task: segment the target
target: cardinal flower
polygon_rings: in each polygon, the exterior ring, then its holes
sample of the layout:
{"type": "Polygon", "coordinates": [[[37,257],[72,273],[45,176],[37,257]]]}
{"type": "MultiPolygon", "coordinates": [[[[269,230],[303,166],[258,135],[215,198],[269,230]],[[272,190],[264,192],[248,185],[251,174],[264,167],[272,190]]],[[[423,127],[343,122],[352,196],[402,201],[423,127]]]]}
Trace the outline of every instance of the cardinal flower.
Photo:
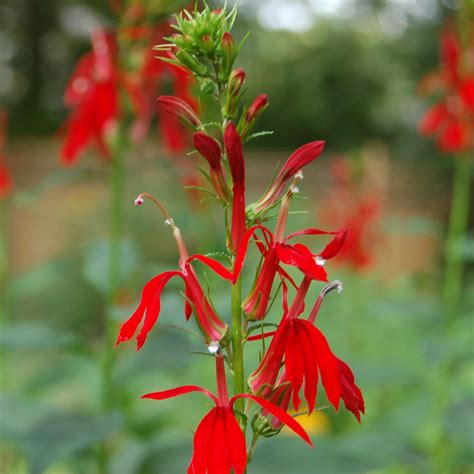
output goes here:
{"type": "Polygon", "coordinates": [[[119,116],[115,37],[111,33],[103,29],[97,29],[91,34],[92,52],[85,55],[81,58],[67,86],[64,99],[67,106],[73,110],[66,123],[66,137],[61,152],[61,158],[64,164],[72,164],[89,145],[95,145],[103,157],[108,157],[110,153],[109,142],[119,116]]]}
{"type": "Polygon", "coordinates": [[[440,101],[430,107],[420,120],[419,129],[422,134],[428,136],[435,136],[440,150],[444,152],[461,152],[474,145],[474,63],[470,57],[474,52],[474,44],[468,45],[464,52],[461,43],[452,25],[446,25],[441,38],[441,67],[439,72],[429,74],[421,81],[420,90],[425,94],[431,94],[439,91],[442,95],[440,101]]]}
{"type": "Polygon", "coordinates": [[[199,386],[184,386],[169,390],[146,394],[142,398],[162,400],[193,392],[202,392],[217,405],[208,412],[199,425],[194,436],[194,453],[188,469],[188,474],[204,474],[209,473],[232,474],[244,474],[247,464],[247,453],[245,436],[236,419],[233,406],[237,398],[245,398],[259,405],[281,422],[285,424],[312,447],[310,438],[298,422],[283,410],[266,400],[251,394],[239,394],[229,399],[227,389],[223,356],[219,354],[216,357],[216,368],[218,396],[199,386]]]}
{"type": "Polygon", "coordinates": [[[349,367],[334,355],[324,335],[314,324],[317,315],[322,302],[326,294],[334,289],[339,289],[341,285],[338,281],[328,284],[321,292],[307,320],[297,318],[302,312],[303,302],[309,286],[306,278],[299,288],[293,302],[291,308],[287,309],[285,304],[285,314],[275,333],[268,349],[258,368],[249,376],[249,384],[253,392],[275,401],[275,392],[280,398],[284,409],[287,409],[290,393],[295,410],[299,408],[301,401],[299,394],[304,382],[304,394],[310,414],[314,409],[317,395],[319,377],[326,392],[329,401],[337,410],[342,397],[347,408],[360,420],[359,412],[364,411],[364,403],[360,389],[354,384],[354,377],[349,367]],[[284,370],[278,378],[282,365],[284,359],[284,370]]]}
{"type": "MultiPolygon", "coordinates": [[[[161,293],[172,277],[179,277],[185,282],[185,314],[187,321],[193,313],[207,343],[221,340],[227,332],[227,326],[219,317],[205,293],[191,264],[192,260],[200,260],[222,277],[230,281],[234,280],[231,272],[218,262],[206,256],[197,255],[189,256],[180,231],[171,218],[167,215],[167,224],[171,226],[178,248],[180,256],[179,266],[180,270],[163,272],[150,280],[144,287],[139,305],[130,318],[121,326],[116,345],[126,341],[133,337],[143,320],[142,326],[137,336],[137,351],[143,346],[148,334],[158,319],[161,308],[161,293]]],[[[143,204],[143,197],[151,198],[163,209],[160,203],[151,196],[146,194],[141,194],[135,202],[139,205],[143,204]]]]}
{"type": "Polygon", "coordinates": [[[236,267],[239,268],[244,257],[250,238],[258,230],[262,230],[264,242],[259,241],[258,246],[262,256],[262,264],[250,293],[243,303],[243,308],[250,319],[263,319],[266,314],[275,278],[277,274],[291,282],[291,278],[280,264],[286,264],[297,268],[310,280],[327,281],[327,274],[323,266],[324,262],[338,254],[344,244],[346,231],[330,232],[314,228],[310,228],[290,234],[286,237],[281,237],[278,221],[275,234],[263,226],[259,225],[251,227],[244,236],[243,242],[236,259],[236,267]],[[310,249],[301,243],[292,244],[288,243],[293,239],[302,235],[334,235],[334,237],[320,253],[316,254],[312,253],[310,249]]]}

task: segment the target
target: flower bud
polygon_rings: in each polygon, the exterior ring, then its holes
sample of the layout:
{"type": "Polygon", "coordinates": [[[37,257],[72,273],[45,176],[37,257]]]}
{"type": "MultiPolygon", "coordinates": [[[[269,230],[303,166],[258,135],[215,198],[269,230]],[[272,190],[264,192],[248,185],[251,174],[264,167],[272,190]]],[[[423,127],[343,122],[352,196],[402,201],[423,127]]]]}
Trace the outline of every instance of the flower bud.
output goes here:
{"type": "Polygon", "coordinates": [[[231,34],[227,32],[225,32],[222,37],[221,43],[222,49],[222,64],[220,74],[220,79],[225,82],[229,76],[231,72],[238,50],[237,44],[231,34]]]}
{"type": "Polygon", "coordinates": [[[259,117],[263,112],[268,105],[268,96],[265,94],[261,94],[256,98],[247,111],[246,116],[246,121],[250,123],[251,122],[259,118],[259,117]]]}
{"type": "Polygon", "coordinates": [[[246,140],[254,128],[256,122],[263,112],[268,106],[268,96],[265,94],[260,94],[254,101],[247,110],[245,114],[241,119],[239,125],[239,130],[244,141],[246,140]]]}
{"type": "Polygon", "coordinates": [[[162,96],[158,98],[159,104],[168,112],[176,116],[193,127],[198,128],[202,125],[200,121],[193,108],[188,103],[181,99],[175,96],[162,96]]]}
{"type": "Polygon", "coordinates": [[[199,76],[206,76],[208,72],[208,68],[203,64],[194,58],[192,55],[181,49],[176,54],[177,59],[187,68],[199,76]]]}
{"type": "Polygon", "coordinates": [[[244,69],[235,69],[231,74],[229,78],[228,85],[226,101],[224,108],[224,116],[229,119],[234,118],[237,114],[239,101],[241,97],[241,92],[243,84],[244,84],[246,75],[244,69]]]}
{"type": "Polygon", "coordinates": [[[217,141],[203,132],[198,132],[194,134],[193,139],[194,145],[196,149],[206,160],[209,164],[210,170],[210,177],[215,190],[220,200],[227,202],[229,198],[229,192],[221,161],[221,149],[217,141]]]}

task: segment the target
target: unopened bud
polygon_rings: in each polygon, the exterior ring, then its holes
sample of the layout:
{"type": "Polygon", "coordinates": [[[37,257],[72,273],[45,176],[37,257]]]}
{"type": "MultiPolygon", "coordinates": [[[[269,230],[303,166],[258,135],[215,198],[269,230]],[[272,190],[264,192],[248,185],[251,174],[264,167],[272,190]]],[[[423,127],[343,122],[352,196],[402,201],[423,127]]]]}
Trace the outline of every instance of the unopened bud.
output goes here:
{"type": "Polygon", "coordinates": [[[238,49],[235,41],[231,34],[227,32],[225,32],[222,37],[221,43],[222,51],[222,65],[220,73],[220,78],[222,81],[226,81],[230,74],[237,54],[238,49]]]}
{"type": "Polygon", "coordinates": [[[233,118],[237,115],[238,109],[239,99],[240,101],[242,87],[245,81],[246,74],[243,69],[235,69],[230,75],[228,82],[226,101],[224,108],[224,116],[229,119],[233,118]]]}
{"type": "Polygon", "coordinates": [[[256,122],[263,112],[268,106],[268,98],[266,94],[260,94],[254,101],[247,110],[247,111],[239,123],[239,130],[244,140],[249,136],[255,126],[256,122]]]}
{"type": "Polygon", "coordinates": [[[199,76],[205,76],[208,72],[208,68],[203,64],[197,60],[190,54],[183,50],[179,50],[176,54],[177,59],[187,68],[199,76]]]}
{"type": "Polygon", "coordinates": [[[162,96],[158,98],[158,103],[168,112],[176,116],[182,120],[186,122],[195,128],[199,128],[201,125],[201,123],[193,108],[188,103],[181,99],[175,96],[162,96]]]}
{"type": "Polygon", "coordinates": [[[246,122],[252,122],[258,118],[268,105],[268,96],[265,94],[261,94],[256,98],[247,111],[246,116],[246,122]]]}

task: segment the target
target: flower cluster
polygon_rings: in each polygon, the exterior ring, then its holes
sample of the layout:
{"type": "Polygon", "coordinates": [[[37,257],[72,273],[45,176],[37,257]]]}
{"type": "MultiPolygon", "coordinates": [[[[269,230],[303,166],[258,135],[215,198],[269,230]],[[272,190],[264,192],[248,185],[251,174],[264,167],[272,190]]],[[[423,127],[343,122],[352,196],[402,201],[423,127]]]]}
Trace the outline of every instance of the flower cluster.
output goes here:
{"type": "Polygon", "coordinates": [[[11,176],[10,172],[6,164],[6,158],[4,152],[5,145],[6,141],[7,123],[7,113],[4,109],[0,109],[0,199],[5,197],[9,195],[13,187],[13,180],[11,176]]]}
{"type": "Polygon", "coordinates": [[[419,127],[420,131],[423,135],[436,137],[438,147],[442,152],[455,153],[462,152],[474,146],[474,31],[470,31],[467,45],[463,45],[453,24],[447,24],[441,36],[441,61],[440,70],[427,75],[421,80],[420,91],[425,95],[438,94],[437,102],[428,109],[420,120],[419,127]]]}
{"type": "Polygon", "coordinates": [[[128,7],[116,8],[120,12],[119,27],[115,30],[100,28],[93,31],[91,35],[92,50],[80,58],[65,91],[64,101],[71,113],[64,126],[65,138],[61,152],[61,159],[64,164],[74,164],[86,147],[95,146],[101,155],[106,158],[110,156],[118,128],[127,125],[130,138],[134,141],[142,141],[146,136],[153,116],[158,115],[159,132],[165,147],[172,153],[182,153],[188,145],[188,138],[183,127],[156,104],[156,97],[161,89],[169,84],[177,96],[187,101],[193,107],[197,107],[190,92],[192,80],[186,70],[156,59],[151,46],[171,32],[169,21],[162,18],[164,14],[151,16],[148,3],[141,1],[128,2],[128,7]]]}
{"type": "Polygon", "coordinates": [[[364,411],[364,400],[350,367],[335,355],[324,335],[314,323],[325,296],[333,290],[343,290],[338,280],[330,283],[324,265],[342,250],[346,237],[346,231],[325,231],[312,227],[291,233],[286,232],[291,201],[299,191],[297,186],[303,178],[303,168],[319,157],[324,148],[324,141],[313,141],[297,149],[275,175],[264,194],[254,202],[248,202],[243,144],[255,137],[253,131],[260,116],[268,105],[267,97],[261,94],[249,105],[241,105],[245,75],[244,71],[233,67],[239,48],[230,32],[236,11],[215,10],[205,7],[202,11],[184,12],[177,16],[176,33],[157,49],[169,51],[172,64],[190,70],[204,92],[216,98],[221,108],[221,122],[205,123],[192,106],[180,97],[164,96],[158,100],[166,109],[194,130],[193,140],[195,149],[207,164],[208,190],[222,206],[225,214],[227,263],[205,255],[189,255],[180,230],[163,205],[150,194],[144,193],[138,196],[135,204],[140,205],[148,198],[159,207],[176,241],[179,255],[179,269],[163,272],[145,284],[138,308],[120,328],[117,345],[136,336],[137,349],[141,348],[160,315],[162,290],[171,278],[180,277],[184,284],[184,315],[187,321],[193,317],[211,354],[215,354],[218,397],[198,386],[187,386],[148,394],[143,397],[160,400],[196,391],[206,394],[216,405],[202,420],[194,435],[194,454],[187,473],[200,474],[215,472],[243,474],[259,437],[277,435],[284,423],[311,445],[309,438],[297,421],[288,414],[291,404],[298,411],[301,391],[306,401],[308,414],[315,410],[320,379],[329,401],[337,411],[341,399],[358,420],[364,411]],[[226,322],[213,306],[211,293],[205,291],[195,267],[197,263],[204,265],[229,284],[232,290],[232,323],[226,322]],[[271,342],[245,384],[243,354],[244,345],[269,338],[271,342]],[[241,297],[242,274],[248,265],[250,248],[260,256],[255,278],[245,298],[241,297]],[[272,303],[282,290],[279,324],[273,332],[263,333],[272,303]],[[315,251],[298,240],[316,236],[327,241],[315,251]],[[225,362],[234,376],[234,396],[229,399],[225,371],[225,362]],[[309,301],[309,288],[320,281],[325,285],[315,301],[309,301]],[[249,423],[255,440],[247,453],[245,434],[249,423]],[[271,219],[270,210],[277,210],[277,219],[273,230],[265,224],[271,219]],[[300,275],[301,281],[295,282],[295,274],[300,275]],[[305,317],[305,307],[311,309],[305,317]]]}

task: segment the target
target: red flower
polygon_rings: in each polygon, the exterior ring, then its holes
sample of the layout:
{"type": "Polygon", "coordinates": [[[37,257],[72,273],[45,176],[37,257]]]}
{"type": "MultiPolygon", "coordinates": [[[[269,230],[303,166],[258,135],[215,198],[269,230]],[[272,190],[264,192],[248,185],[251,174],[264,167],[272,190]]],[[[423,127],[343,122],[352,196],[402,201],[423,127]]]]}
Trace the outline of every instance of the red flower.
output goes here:
{"type": "MultiPolygon", "coordinates": [[[[339,281],[328,284],[321,292],[307,320],[297,319],[303,308],[303,302],[310,284],[306,278],[299,288],[290,309],[284,301],[284,316],[275,333],[270,333],[248,339],[253,340],[274,335],[271,343],[259,366],[250,376],[249,384],[254,392],[265,397],[287,411],[291,397],[296,411],[300,404],[299,393],[304,383],[304,394],[310,414],[314,410],[317,394],[319,376],[330,402],[337,410],[342,397],[347,409],[353,412],[360,423],[360,413],[365,411],[362,393],[355,383],[353,374],[348,365],[333,354],[323,334],[315,327],[314,323],[324,298],[331,290],[342,288],[339,281]],[[284,367],[279,377],[283,359],[284,357],[284,367]]],[[[278,429],[278,422],[271,420],[273,429],[278,429]]]]}
{"type": "Polygon", "coordinates": [[[299,148],[291,155],[273,182],[269,189],[261,199],[254,205],[253,212],[257,215],[262,212],[271,208],[281,195],[289,180],[293,178],[298,172],[300,170],[313,161],[322,153],[325,145],[325,141],[314,141],[299,148]]]}
{"type": "Polygon", "coordinates": [[[169,390],[146,394],[142,398],[162,400],[197,391],[202,392],[212,400],[216,406],[203,418],[194,435],[194,452],[187,474],[204,474],[209,473],[232,474],[244,474],[247,464],[247,454],[245,437],[234,415],[233,405],[238,398],[245,398],[258,404],[291,429],[312,447],[311,440],[298,422],[282,409],[263,399],[250,394],[238,394],[229,400],[227,390],[223,357],[219,354],[216,358],[216,365],[218,392],[218,398],[207,390],[197,386],[184,386],[169,390]]]}
{"type": "Polygon", "coordinates": [[[128,320],[122,324],[117,340],[116,345],[131,339],[137,331],[142,320],[143,324],[137,336],[137,351],[143,346],[148,334],[155,324],[159,316],[161,307],[161,292],[172,277],[179,277],[185,282],[185,293],[186,299],[184,312],[187,320],[194,311],[198,324],[207,342],[220,341],[227,332],[227,325],[220,319],[206,295],[191,264],[192,260],[200,260],[223,278],[232,281],[234,276],[220,263],[208,257],[197,255],[189,257],[179,229],[175,226],[173,221],[169,218],[168,222],[172,227],[174,236],[177,242],[180,255],[180,271],[169,271],[161,273],[148,282],[143,289],[140,303],[136,310],[128,320]]]}
{"type": "Polygon", "coordinates": [[[236,251],[239,247],[246,230],[245,195],[245,164],[243,154],[241,138],[234,124],[231,121],[226,128],[224,136],[224,145],[225,147],[233,182],[232,216],[231,233],[232,248],[236,251]]]}
{"type": "Polygon", "coordinates": [[[249,229],[244,237],[236,259],[236,272],[243,262],[251,236],[258,230],[262,231],[265,243],[259,241],[258,246],[263,258],[262,265],[251,291],[243,303],[243,308],[250,319],[263,319],[266,314],[275,278],[278,272],[282,278],[291,280],[285,270],[281,267],[282,263],[298,268],[309,280],[327,281],[327,275],[322,265],[325,260],[332,258],[340,251],[344,244],[346,231],[330,232],[312,228],[293,233],[279,240],[275,240],[274,235],[265,227],[258,225],[249,229]],[[313,254],[304,244],[289,245],[289,241],[301,235],[336,235],[320,254],[313,254]]]}
{"type": "Polygon", "coordinates": [[[64,164],[73,164],[90,143],[95,145],[103,156],[109,156],[108,141],[119,116],[116,62],[116,46],[114,36],[101,28],[92,33],[91,39],[93,51],[83,56],[79,62],[65,91],[65,104],[74,110],[66,123],[66,138],[61,151],[61,158],[64,164]]]}
{"type": "Polygon", "coordinates": [[[283,358],[285,366],[287,378],[291,386],[293,405],[297,411],[300,404],[299,392],[304,382],[304,393],[308,406],[309,412],[312,412],[315,406],[319,376],[320,376],[329,400],[337,410],[341,393],[339,370],[337,359],[332,352],[323,333],[306,320],[294,318],[286,318],[279,325],[266,354],[259,366],[251,375],[249,379],[249,384],[253,392],[265,397],[270,393],[280,371],[283,358]]]}
{"type": "Polygon", "coordinates": [[[441,37],[441,65],[440,72],[428,75],[421,81],[421,88],[424,93],[442,92],[442,96],[439,102],[429,108],[422,117],[419,123],[419,130],[421,134],[428,136],[435,136],[440,150],[444,152],[462,152],[474,145],[474,71],[470,71],[465,66],[469,61],[464,61],[463,58],[473,54],[473,48],[469,47],[463,52],[460,42],[452,25],[447,25],[441,37]]]}

